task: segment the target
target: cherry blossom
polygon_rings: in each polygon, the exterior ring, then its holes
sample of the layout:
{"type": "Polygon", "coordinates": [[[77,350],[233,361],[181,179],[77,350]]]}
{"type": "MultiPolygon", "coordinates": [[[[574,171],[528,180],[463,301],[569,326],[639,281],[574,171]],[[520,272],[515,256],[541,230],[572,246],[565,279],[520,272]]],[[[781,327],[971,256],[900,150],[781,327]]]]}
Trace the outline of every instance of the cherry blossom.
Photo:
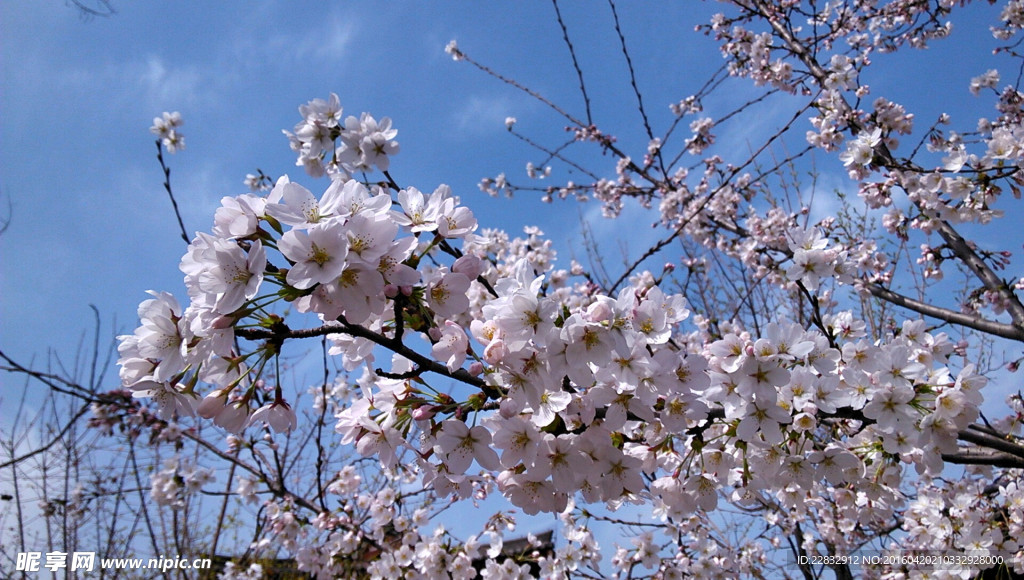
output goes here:
{"type": "Polygon", "coordinates": [[[328,222],[303,230],[291,230],[283,235],[279,243],[279,248],[282,254],[295,264],[288,270],[288,283],[299,289],[308,289],[319,283],[331,282],[340,277],[345,268],[348,251],[347,239],[340,225],[335,222],[328,222]]]}
{"type": "Polygon", "coordinates": [[[438,437],[437,450],[445,455],[447,468],[454,474],[464,473],[474,460],[486,469],[498,469],[500,465],[497,454],[490,448],[491,438],[490,432],[483,426],[468,427],[463,421],[449,420],[441,423],[441,431],[438,437]]]}
{"type": "MultiPolygon", "coordinates": [[[[119,344],[122,384],[134,397],[154,399],[164,419],[195,414],[237,434],[260,422],[266,438],[301,428],[296,404],[266,386],[285,346],[319,336],[325,354],[351,375],[315,390],[314,408],[333,423],[338,441],[379,465],[389,485],[367,494],[355,472],[342,470],[324,487],[342,506],[299,506],[299,498],[280,493],[266,504],[267,544],[294,552],[303,569],[328,577],[341,574],[339,562],[369,543],[379,550],[365,570],[372,576],[473,577],[472,560],[485,552],[484,577],[524,577],[523,560],[496,561],[504,539],[497,521],[461,544],[423,527],[401,495],[417,481],[432,502],[478,501],[499,494],[525,514],[555,513],[567,527],[563,546],[533,560],[552,576],[596,565],[599,549],[582,517],[634,503],[651,509],[647,530],[622,547],[604,547],[622,577],[644,568],[655,577],[762,576],[770,550],[847,555],[863,545],[985,554],[1020,551],[1019,408],[1002,422],[981,420],[987,381],[974,358],[982,336],[1019,340],[1024,312],[1010,258],[967,239],[960,225],[983,226],[1003,217],[1004,191],[1019,193],[1022,138],[1019,92],[999,89],[996,68],[977,76],[965,90],[992,101],[997,116],[959,133],[946,132],[942,118],[915,149],[903,144],[916,130],[914,114],[862,84],[877,52],[936,42],[950,33],[944,3],[828,4],[804,12],[799,3],[736,2],[701,28],[721,49],[726,77],[803,103],[779,137],[793,133],[853,181],[841,215],[821,216],[777,167],[764,172],[768,147],[748,156],[721,148],[730,117],[702,112],[719,82],[671,105],[672,128],[629,145],[565,112],[572,147],[594,147],[613,160],[603,172],[586,172],[561,151],[527,167],[527,178],[555,183],[565,162],[574,178],[537,193],[547,199],[593,199],[614,219],[633,200],[650,211],[662,240],[616,278],[576,263],[561,271],[551,242],[535,227],[518,236],[485,227],[447,184],[426,191],[400,181],[395,130],[389,117],[346,117],[336,94],[300,106],[301,120],[288,135],[299,166],[331,180],[318,195],[283,176],[269,193],[223,198],[210,234],[197,234],[181,264],[190,303],[184,310],[170,294],[156,293],[139,307],[140,327],[119,344]],[[765,532],[747,545],[733,545],[712,535],[724,503],[757,515],[765,532]],[[907,281],[928,289],[959,269],[964,295],[927,303],[904,293],[907,281]],[[888,245],[850,209],[855,203],[894,236],[888,245]],[[656,254],[673,260],[654,272],[643,269],[656,254]],[[957,462],[967,465],[961,478],[944,477],[957,462]]],[[[161,502],[172,505],[180,493],[170,467],[153,478],[161,502]]],[[[485,192],[535,191],[503,175],[483,182],[485,192]]],[[[1024,22],[1012,2],[995,33],[1009,39],[1024,22]]],[[[875,567],[869,573],[879,577],[910,577],[920,570],[875,567]]],[[[474,62],[453,41],[446,50],[455,60],[474,62]]],[[[981,568],[963,567],[952,572],[966,578],[981,568]]],[[[504,125],[515,135],[520,126],[511,118],[504,125]]]]}

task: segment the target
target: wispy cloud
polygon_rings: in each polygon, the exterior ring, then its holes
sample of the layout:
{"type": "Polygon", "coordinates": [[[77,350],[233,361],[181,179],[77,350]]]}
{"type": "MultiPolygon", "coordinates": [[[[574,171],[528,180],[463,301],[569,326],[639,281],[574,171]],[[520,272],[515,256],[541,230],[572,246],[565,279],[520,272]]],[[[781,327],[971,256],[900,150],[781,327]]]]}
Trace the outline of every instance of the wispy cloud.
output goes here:
{"type": "Polygon", "coordinates": [[[457,107],[450,115],[452,125],[460,132],[475,135],[482,133],[504,128],[504,120],[513,113],[512,99],[506,96],[486,97],[478,95],[471,95],[461,106],[457,107]]]}
{"type": "Polygon", "coordinates": [[[104,110],[123,109],[126,104],[140,105],[147,110],[159,110],[170,107],[192,107],[214,101],[216,88],[221,85],[216,71],[200,69],[197,65],[171,65],[158,55],[147,54],[125,62],[111,63],[101,68],[73,68],[57,73],[55,81],[76,94],[87,94],[108,96],[102,103],[104,110]]]}
{"type": "MultiPolygon", "coordinates": [[[[187,232],[190,237],[197,231],[209,231],[212,226],[212,217],[223,197],[237,195],[245,191],[242,175],[234,176],[225,173],[222,167],[213,162],[200,162],[184,168],[176,166],[174,158],[169,160],[173,171],[172,186],[187,232]]],[[[133,219],[140,231],[164,230],[170,224],[172,233],[176,230],[175,219],[170,201],[159,180],[155,159],[152,167],[132,167],[118,173],[107,194],[114,199],[134,200],[131,205],[133,219]]]]}
{"type": "MultiPolygon", "coordinates": [[[[286,29],[276,30],[266,36],[257,36],[240,32],[246,28],[241,26],[233,41],[232,54],[235,62],[245,62],[255,67],[262,67],[269,63],[274,63],[280,66],[301,66],[305,68],[312,64],[321,64],[329,62],[339,62],[349,57],[352,44],[357,40],[359,28],[357,19],[344,17],[341,13],[334,11],[303,29],[286,29]]],[[[264,22],[268,15],[263,13],[259,18],[254,18],[253,23],[264,22]]]]}
{"type": "Polygon", "coordinates": [[[183,205],[183,219],[191,237],[196,230],[208,232],[213,224],[212,217],[223,197],[238,195],[247,191],[242,182],[244,175],[228,175],[217,163],[209,162],[203,164],[187,174],[176,187],[176,194],[188,202],[183,205]]]}
{"type": "Polygon", "coordinates": [[[324,29],[316,38],[323,39],[304,48],[314,57],[320,59],[338,59],[347,55],[348,48],[355,37],[357,29],[353,20],[346,19],[342,20],[338,14],[332,14],[331,18],[323,24],[324,29]]]}
{"type": "Polygon", "coordinates": [[[159,57],[155,55],[148,55],[144,61],[134,63],[125,70],[124,75],[130,78],[137,75],[140,88],[145,95],[145,99],[158,108],[171,103],[182,103],[177,106],[194,105],[196,100],[202,98],[203,86],[207,85],[206,80],[200,70],[191,66],[179,67],[169,66],[159,57]]]}

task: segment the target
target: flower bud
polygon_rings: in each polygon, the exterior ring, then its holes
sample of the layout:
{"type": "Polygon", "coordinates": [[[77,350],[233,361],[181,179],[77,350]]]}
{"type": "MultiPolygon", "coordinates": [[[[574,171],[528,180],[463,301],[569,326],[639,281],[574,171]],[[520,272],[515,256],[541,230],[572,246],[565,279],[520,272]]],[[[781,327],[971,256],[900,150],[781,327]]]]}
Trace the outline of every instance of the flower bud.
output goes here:
{"type": "Polygon", "coordinates": [[[586,319],[592,322],[601,322],[609,320],[613,317],[613,312],[611,306],[608,301],[599,300],[589,306],[586,312],[586,319]]]}
{"type": "Polygon", "coordinates": [[[411,415],[414,420],[419,421],[429,420],[436,415],[436,407],[431,405],[423,405],[412,410],[411,415]]]}
{"type": "Polygon", "coordinates": [[[490,364],[496,364],[504,358],[508,353],[508,348],[504,340],[500,338],[495,338],[489,342],[484,351],[483,356],[484,360],[490,364]]]}
{"type": "Polygon", "coordinates": [[[481,274],[483,267],[482,262],[476,255],[464,255],[455,261],[451,268],[452,272],[460,273],[471,279],[474,279],[481,274]]]}
{"type": "Polygon", "coordinates": [[[249,418],[249,410],[248,406],[241,404],[226,404],[214,418],[214,423],[232,433],[239,434],[245,427],[249,418]]]}
{"type": "Polygon", "coordinates": [[[220,330],[229,328],[233,325],[235,321],[233,317],[226,315],[222,315],[213,320],[211,324],[211,328],[216,330],[220,330]]]}
{"type": "Polygon", "coordinates": [[[199,416],[208,419],[210,419],[216,416],[223,410],[227,403],[227,396],[219,390],[215,390],[207,395],[199,404],[196,411],[199,416]]]}
{"type": "Polygon", "coordinates": [[[523,410],[523,403],[517,399],[513,398],[504,398],[499,404],[499,413],[504,419],[509,419],[518,415],[523,410]]]}
{"type": "MultiPolygon", "coordinates": [[[[275,400],[274,402],[265,405],[256,410],[248,420],[248,423],[251,424],[257,421],[262,421],[272,428],[277,433],[292,431],[296,427],[297,421],[296,414],[286,402],[282,400],[275,400]]],[[[264,437],[270,437],[268,432],[264,437]]]]}

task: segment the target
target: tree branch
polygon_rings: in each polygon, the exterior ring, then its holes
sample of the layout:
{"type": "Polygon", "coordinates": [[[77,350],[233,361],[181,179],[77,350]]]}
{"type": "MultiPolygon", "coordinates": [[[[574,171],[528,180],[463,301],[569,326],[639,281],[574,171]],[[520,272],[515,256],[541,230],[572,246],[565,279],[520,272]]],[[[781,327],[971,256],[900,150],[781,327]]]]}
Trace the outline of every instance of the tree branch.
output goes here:
{"type": "Polygon", "coordinates": [[[866,283],[865,288],[875,297],[930,317],[977,330],[996,336],[1018,341],[1024,341],[1024,327],[1016,324],[1006,324],[925,303],[894,292],[876,283],[866,283]]]}
{"type": "Polygon", "coordinates": [[[166,164],[163,155],[163,146],[159,139],[155,141],[158,152],[157,157],[164,175],[164,180],[163,185],[169,196],[179,226],[181,231],[181,236],[187,245],[190,243],[190,239],[185,228],[179,208],[170,183],[170,169],[166,164]]]}
{"type": "Polygon", "coordinates": [[[46,451],[63,439],[63,438],[72,427],[90,408],[90,404],[86,404],[72,417],[70,418],[59,433],[48,443],[30,452],[0,464],[0,470],[21,462],[46,451]]]}
{"type": "MultiPolygon", "coordinates": [[[[1006,308],[1020,332],[1024,327],[1024,305],[1017,296],[978,254],[973,248],[947,221],[940,219],[930,210],[918,201],[913,201],[914,205],[926,216],[930,218],[936,230],[957,258],[968,267],[987,289],[997,293],[1007,301],[1006,308]]],[[[760,15],[786,44],[792,53],[805,65],[820,86],[824,86],[828,75],[803,43],[786,28],[780,18],[775,16],[762,0],[754,0],[747,9],[760,15]]],[[[881,143],[875,148],[875,152],[881,159],[881,165],[889,169],[900,170],[908,170],[918,173],[926,172],[908,160],[898,161],[885,144],[881,143]]],[[[858,133],[863,129],[855,118],[850,117],[848,121],[853,132],[858,133]]],[[[849,111],[854,110],[841,93],[837,100],[849,111]]]]}
{"type": "Polygon", "coordinates": [[[398,340],[381,335],[358,325],[341,322],[338,324],[327,324],[317,328],[293,330],[282,324],[282,328],[277,330],[258,328],[235,329],[237,335],[248,340],[267,340],[280,341],[296,338],[308,338],[333,334],[344,334],[369,340],[407,358],[423,370],[442,375],[479,388],[493,398],[493,389],[481,379],[472,375],[463,368],[452,372],[444,365],[417,352],[398,340]]]}
{"type": "Polygon", "coordinates": [[[942,454],[943,461],[954,464],[967,465],[986,465],[1003,468],[1015,468],[1019,469],[1024,468],[1024,460],[998,452],[986,451],[978,449],[966,449],[954,453],[942,454]]]}

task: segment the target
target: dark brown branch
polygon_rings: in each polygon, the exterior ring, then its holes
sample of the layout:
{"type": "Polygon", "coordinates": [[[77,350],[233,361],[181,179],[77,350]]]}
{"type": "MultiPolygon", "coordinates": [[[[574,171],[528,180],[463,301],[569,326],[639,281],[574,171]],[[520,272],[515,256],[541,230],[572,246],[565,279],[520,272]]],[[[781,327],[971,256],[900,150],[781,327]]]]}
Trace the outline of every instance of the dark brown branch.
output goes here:
{"type": "Polygon", "coordinates": [[[1019,341],[1024,341],[1024,327],[1019,325],[1002,323],[925,303],[894,292],[876,283],[868,283],[864,286],[874,296],[885,301],[933,318],[981,331],[992,335],[1019,341]]]}
{"type": "Polygon", "coordinates": [[[1003,468],[1015,468],[1019,469],[1024,468],[1024,459],[1011,456],[999,452],[985,451],[978,449],[965,449],[954,453],[941,454],[943,461],[953,464],[968,465],[986,465],[1003,468]]]}
{"type": "MultiPolygon", "coordinates": [[[[998,435],[991,434],[984,425],[972,425],[957,432],[957,439],[977,446],[977,448],[964,448],[955,453],[941,455],[943,459],[951,463],[971,465],[987,465],[1010,468],[1024,468],[1024,444],[998,435]]],[[[833,413],[819,413],[819,418],[855,420],[865,425],[875,423],[872,419],[865,417],[861,411],[846,407],[840,407],[833,413]]],[[[691,428],[688,434],[700,438],[713,422],[725,419],[724,410],[719,407],[710,409],[707,422],[700,426],[691,428]]]]}
{"type": "Polygon", "coordinates": [[[110,401],[102,396],[94,393],[77,383],[53,374],[42,372],[27,368],[16,362],[0,350],[0,359],[4,360],[9,366],[0,366],[0,371],[20,373],[38,380],[55,392],[76,397],[86,402],[109,403],[110,401]]]}
{"type": "Polygon", "coordinates": [[[971,425],[967,429],[961,430],[958,434],[958,439],[968,442],[990,449],[997,450],[1017,458],[1024,463],[1024,446],[1007,438],[992,435],[985,432],[983,428],[979,426],[971,425]]]}
{"type": "Polygon", "coordinates": [[[163,146],[159,139],[155,141],[158,152],[157,157],[164,175],[164,180],[163,185],[168,194],[181,231],[181,236],[186,244],[191,243],[183,222],[179,208],[170,183],[170,169],[165,163],[163,155],[163,146]]]}
{"type": "Polygon", "coordinates": [[[86,412],[90,410],[90,405],[86,404],[72,417],[70,418],[59,433],[48,443],[32,451],[0,464],[1,469],[14,465],[46,451],[62,440],[67,433],[86,412]]]}
{"type": "Polygon", "coordinates": [[[481,379],[472,375],[463,368],[452,372],[444,365],[417,352],[400,341],[379,334],[357,325],[342,322],[337,324],[328,324],[317,328],[293,330],[282,324],[280,329],[274,330],[259,328],[250,328],[236,329],[237,336],[250,340],[258,340],[281,341],[298,338],[309,338],[334,334],[344,334],[369,340],[407,358],[424,371],[428,371],[445,376],[476,387],[495,398],[492,388],[481,379]]]}
{"type": "MultiPolygon", "coordinates": [[[[956,256],[982,281],[986,288],[997,293],[1007,301],[1006,309],[1018,328],[1024,328],[1024,306],[1016,295],[1007,285],[984,261],[964,238],[960,236],[952,226],[944,220],[934,219],[932,221],[937,225],[936,230],[956,256]]],[[[916,204],[924,212],[923,206],[916,204]]]]}
{"type": "Polygon", "coordinates": [[[557,0],[551,0],[555,11],[557,21],[561,29],[564,41],[569,51],[574,69],[578,78],[581,94],[584,100],[587,124],[593,124],[590,100],[585,85],[582,71],[577,58],[574,47],[569,37],[567,28],[562,17],[557,0]]]}

